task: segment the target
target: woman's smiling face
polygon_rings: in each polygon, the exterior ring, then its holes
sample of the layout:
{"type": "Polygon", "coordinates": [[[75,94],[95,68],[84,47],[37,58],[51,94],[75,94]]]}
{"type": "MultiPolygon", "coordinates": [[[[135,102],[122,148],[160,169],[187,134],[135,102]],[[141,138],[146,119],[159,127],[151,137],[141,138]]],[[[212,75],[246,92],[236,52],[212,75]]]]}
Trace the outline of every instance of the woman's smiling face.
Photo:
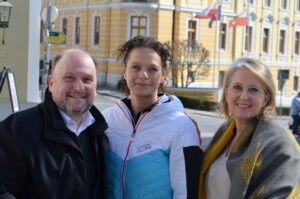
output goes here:
{"type": "Polygon", "coordinates": [[[225,89],[226,101],[228,104],[230,115],[236,122],[248,123],[252,119],[259,115],[260,113],[266,105],[268,101],[268,97],[265,93],[265,86],[255,74],[250,70],[245,68],[241,68],[236,71],[232,76],[229,84],[227,88],[225,89]]]}
{"type": "Polygon", "coordinates": [[[147,97],[156,99],[159,87],[159,86],[163,81],[165,73],[162,67],[161,59],[157,52],[150,48],[142,47],[133,49],[130,53],[125,67],[124,78],[126,79],[127,85],[130,91],[130,95],[136,97],[147,97]]]}

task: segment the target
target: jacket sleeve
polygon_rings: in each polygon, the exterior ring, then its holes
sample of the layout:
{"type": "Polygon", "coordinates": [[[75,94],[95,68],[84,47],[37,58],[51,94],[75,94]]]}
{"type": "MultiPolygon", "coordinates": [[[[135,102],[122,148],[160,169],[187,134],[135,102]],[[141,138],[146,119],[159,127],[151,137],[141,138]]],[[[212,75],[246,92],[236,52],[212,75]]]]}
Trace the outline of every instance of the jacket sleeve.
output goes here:
{"type": "Polygon", "coordinates": [[[15,198],[11,195],[17,197],[20,190],[25,187],[26,182],[25,177],[27,172],[26,168],[27,168],[22,158],[21,152],[13,136],[13,132],[11,132],[9,118],[0,123],[0,198],[8,198],[6,199],[15,198]]]}
{"type": "Polygon", "coordinates": [[[203,154],[200,148],[200,140],[194,123],[186,116],[178,118],[181,121],[177,121],[175,125],[176,125],[178,130],[175,137],[173,139],[170,152],[170,172],[171,184],[173,191],[173,199],[192,199],[197,198],[198,190],[198,186],[200,166],[203,154]]]}

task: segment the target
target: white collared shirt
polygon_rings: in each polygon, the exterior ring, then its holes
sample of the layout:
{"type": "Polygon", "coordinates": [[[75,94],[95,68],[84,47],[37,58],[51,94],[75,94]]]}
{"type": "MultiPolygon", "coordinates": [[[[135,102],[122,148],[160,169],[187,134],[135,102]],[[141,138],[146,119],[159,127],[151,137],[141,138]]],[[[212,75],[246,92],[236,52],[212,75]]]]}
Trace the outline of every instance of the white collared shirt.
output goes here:
{"type": "Polygon", "coordinates": [[[65,113],[63,111],[59,110],[59,111],[61,114],[68,129],[74,133],[75,133],[78,137],[83,130],[84,132],[84,130],[95,122],[95,120],[91,113],[88,111],[82,118],[81,124],[80,125],[78,129],[76,127],[76,122],[72,119],[65,113]]]}

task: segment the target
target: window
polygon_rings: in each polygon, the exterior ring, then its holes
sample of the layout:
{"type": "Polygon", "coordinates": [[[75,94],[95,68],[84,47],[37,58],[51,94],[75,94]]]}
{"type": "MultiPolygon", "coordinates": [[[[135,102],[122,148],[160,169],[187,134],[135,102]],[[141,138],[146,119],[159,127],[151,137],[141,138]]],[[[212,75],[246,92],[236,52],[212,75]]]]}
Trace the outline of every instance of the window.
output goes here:
{"type": "Polygon", "coordinates": [[[188,23],[188,34],[187,36],[188,46],[190,46],[194,44],[196,40],[196,32],[197,22],[194,20],[189,20],[188,23]]]}
{"type": "Polygon", "coordinates": [[[99,45],[100,37],[100,16],[96,16],[95,18],[94,16],[94,43],[93,41],[94,45],[99,45]]]}
{"type": "Polygon", "coordinates": [[[147,17],[143,16],[132,16],[131,19],[131,38],[133,38],[133,37],[141,35],[142,36],[146,36],[146,25],[147,17]]]}
{"type": "Polygon", "coordinates": [[[226,42],[227,28],[227,24],[225,23],[220,23],[220,27],[219,38],[219,49],[226,50],[226,42]]]}
{"type": "Polygon", "coordinates": [[[294,76],[293,79],[293,89],[294,91],[298,91],[298,87],[299,89],[298,84],[299,80],[299,76],[294,76]]]}
{"type": "Polygon", "coordinates": [[[280,30],[279,35],[279,53],[281,54],[285,54],[285,42],[286,34],[286,30],[280,30]]]}
{"type": "Polygon", "coordinates": [[[223,83],[225,74],[225,71],[219,71],[219,80],[218,84],[219,88],[223,87],[223,83]]]}
{"type": "Polygon", "coordinates": [[[282,9],[286,10],[288,6],[287,4],[289,3],[287,1],[289,0],[281,0],[281,6],[280,4],[281,8],[282,9]]]}
{"type": "Polygon", "coordinates": [[[252,48],[253,36],[253,27],[251,26],[246,26],[245,41],[245,51],[250,52],[252,52],[252,48]]]}
{"type": "Polygon", "coordinates": [[[271,0],[264,0],[264,6],[267,7],[271,7],[271,0]]]}
{"type": "Polygon", "coordinates": [[[40,23],[40,43],[43,43],[43,29],[44,29],[43,25],[44,25],[42,21],[40,23]]]}
{"type": "Polygon", "coordinates": [[[62,21],[62,34],[63,32],[66,37],[67,35],[67,24],[68,26],[67,22],[67,18],[63,18],[62,21]]]}
{"type": "Polygon", "coordinates": [[[80,42],[80,17],[76,17],[75,20],[75,44],[79,44],[80,42]]]}
{"type": "Polygon", "coordinates": [[[263,45],[262,49],[264,53],[269,53],[269,43],[270,33],[270,29],[268,28],[263,28],[263,42],[262,46],[263,45]]]}
{"type": "Polygon", "coordinates": [[[294,54],[299,55],[300,57],[300,31],[296,31],[295,34],[295,43],[294,41],[295,45],[294,50],[294,54]]]}
{"type": "Polygon", "coordinates": [[[278,70],[278,87],[277,87],[279,91],[283,91],[283,87],[284,87],[285,80],[288,80],[289,78],[289,73],[290,71],[285,69],[282,69],[278,70]]]}
{"type": "Polygon", "coordinates": [[[256,0],[247,0],[247,1],[250,5],[254,5],[255,1],[256,0]]]}
{"type": "Polygon", "coordinates": [[[296,3],[296,11],[299,12],[300,12],[300,0],[297,0],[296,3]]]}

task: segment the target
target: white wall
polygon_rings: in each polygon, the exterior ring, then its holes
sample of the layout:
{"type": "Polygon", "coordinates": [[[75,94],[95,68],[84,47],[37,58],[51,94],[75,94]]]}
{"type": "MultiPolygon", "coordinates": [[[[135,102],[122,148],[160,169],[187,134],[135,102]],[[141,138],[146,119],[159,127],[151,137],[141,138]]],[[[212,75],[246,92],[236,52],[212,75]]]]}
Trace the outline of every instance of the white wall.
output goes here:
{"type": "MultiPolygon", "coordinates": [[[[39,40],[40,16],[41,0],[8,0],[13,6],[9,26],[5,31],[5,44],[0,44],[0,72],[4,66],[11,66],[11,69],[14,73],[18,95],[19,101],[36,102],[40,101],[39,96],[38,78],[39,70],[39,59],[40,47],[39,40]]],[[[8,98],[7,84],[5,83],[3,90],[0,96],[0,99],[8,98]]],[[[0,28],[0,37],[2,42],[3,30],[0,28]]]]}

